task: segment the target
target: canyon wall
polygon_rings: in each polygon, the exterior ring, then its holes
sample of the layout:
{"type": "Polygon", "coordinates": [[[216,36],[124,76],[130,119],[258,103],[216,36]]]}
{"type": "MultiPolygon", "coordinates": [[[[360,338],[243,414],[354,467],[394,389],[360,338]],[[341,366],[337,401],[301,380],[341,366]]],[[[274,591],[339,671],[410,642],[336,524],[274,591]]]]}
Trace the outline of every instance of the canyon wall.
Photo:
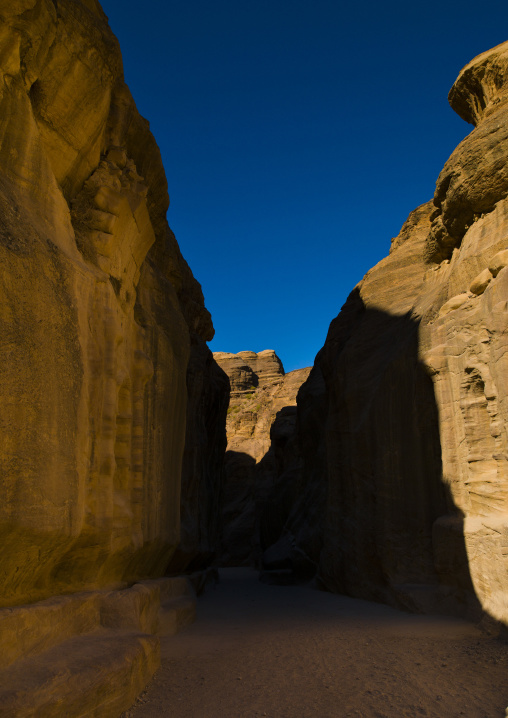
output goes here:
{"type": "Polygon", "coordinates": [[[164,575],[180,540],[181,482],[183,476],[184,547],[175,567],[183,570],[193,561],[203,567],[217,548],[221,466],[228,383],[205,344],[214,334],[199,285],[182,256],[165,218],[168,205],[167,183],[157,145],[124,82],[120,49],[96,0],[0,0],[0,328],[0,455],[3,495],[0,511],[0,606],[34,602],[59,593],[128,585],[139,579],[164,575]]]}
{"type": "Polygon", "coordinates": [[[217,565],[221,552],[223,484],[226,444],[226,417],[230,396],[230,386],[227,374],[218,365],[209,349],[198,335],[191,334],[191,354],[187,371],[188,404],[186,437],[182,469],[180,541],[167,569],[169,573],[192,572],[203,570],[212,564],[217,565]]]}
{"type": "Polygon", "coordinates": [[[223,524],[221,564],[227,566],[262,566],[264,553],[280,536],[298,491],[297,478],[300,474],[300,463],[295,434],[297,392],[311,369],[296,370],[286,374],[281,361],[272,349],[257,353],[249,351],[237,353],[216,352],[213,356],[228,376],[231,384],[231,397],[227,415],[227,450],[226,454],[223,502],[223,524]]]}
{"type": "MultiPolygon", "coordinates": [[[[318,580],[329,589],[420,610],[451,610],[479,616],[481,611],[499,621],[508,623],[508,331],[508,42],[475,58],[460,74],[448,97],[454,110],[475,127],[452,154],[438,178],[434,199],[412,212],[392,246],[389,256],[371,269],[353,291],[331,327],[307,383],[300,390],[298,417],[306,490],[326,497],[318,580]]],[[[314,521],[302,507],[300,525],[314,521]]]]}

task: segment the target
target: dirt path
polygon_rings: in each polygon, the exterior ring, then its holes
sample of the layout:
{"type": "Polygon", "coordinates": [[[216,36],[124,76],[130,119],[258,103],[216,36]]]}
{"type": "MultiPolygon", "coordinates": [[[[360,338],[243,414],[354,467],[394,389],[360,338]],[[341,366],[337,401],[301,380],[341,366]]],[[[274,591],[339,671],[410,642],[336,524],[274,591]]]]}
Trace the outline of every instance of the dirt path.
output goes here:
{"type": "Polygon", "coordinates": [[[261,715],[270,718],[421,718],[504,718],[508,697],[508,645],[490,638],[463,620],[405,614],[385,606],[316,591],[306,587],[267,586],[258,582],[256,572],[245,569],[221,570],[221,583],[198,600],[198,621],[178,635],[162,641],[162,666],[137,704],[126,713],[124,718],[254,718],[261,715]]]}

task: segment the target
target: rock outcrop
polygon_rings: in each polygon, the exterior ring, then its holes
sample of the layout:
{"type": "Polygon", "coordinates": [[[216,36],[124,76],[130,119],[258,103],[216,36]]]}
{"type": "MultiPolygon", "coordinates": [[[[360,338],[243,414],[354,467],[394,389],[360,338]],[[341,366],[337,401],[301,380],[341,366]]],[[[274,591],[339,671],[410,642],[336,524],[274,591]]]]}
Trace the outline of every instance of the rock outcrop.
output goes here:
{"type": "Polygon", "coordinates": [[[507,42],[475,58],[459,75],[449,95],[452,107],[475,127],[451,156],[438,178],[434,200],[413,211],[393,244],[389,256],[369,271],[351,294],[338,317],[332,321],[324,347],[318,355],[307,384],[300,390],[299,419],[306,486],[326,493],[326,509],[319,562],[319,579],[326,588],[421,610],[437,609],[475,613],[480,608],[499,622],[508,622],[508,350],[508,196],[506,137],[508,130],[508,46],[507,42]]]}
{"type": "Polygon", "coordinates": [[[299,388],[310,372],[310,368],[297,370],[285,374],[281,361],[274,351],[266,350],[258,353],[246,351],[235,354],[216,352],[213,357],[229,376],[231,387],[231,397],[227,418],[227,448],[225,464],[222,555],[222,565],[234,566],[249,565],[261,566],[263,551],[274,542],[273,536],[279,537],[287,519],[297,485],[295,478],[301,468],[295,435],[296,413],[296,398],[299,388]]]}
{"type": "Polygon", "coordinates": [[[124,83],[120,50],[97,0],[0,0],[0,360],[0,455],[3,495],[0,511],[0,607],[31,603],[59,594],[126,587],[141,579],[163,576],[180,540],[180,500],[183,463],[185,509],[184,528],[186,561],[179,560],[179,569],[198,556],[201,566],[216,549],[222,434],[227,404],[227,379],[213,361],[205,342],[213,337],[213,327],[198,284],[182,256],[165,218],[168,205],[167,184],[157,144],[124,83]],[[207,495],[209,503],[186,509],[198,496],[207,495]],[[203,415],[203,403],[215,421],[203,415]]]}

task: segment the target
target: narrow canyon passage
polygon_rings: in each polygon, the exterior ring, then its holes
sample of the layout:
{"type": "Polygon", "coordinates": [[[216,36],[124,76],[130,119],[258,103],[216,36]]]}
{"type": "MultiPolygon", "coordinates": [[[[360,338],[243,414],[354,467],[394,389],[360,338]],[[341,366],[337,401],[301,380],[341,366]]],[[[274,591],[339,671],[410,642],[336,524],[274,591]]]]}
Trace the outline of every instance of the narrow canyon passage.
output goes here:
{"type": "Polygon", "coordinates": [[[259,583],[257,572],[249,569],[222,569],[220,583],[199,599],[197,621],[177,636],[162,638],[162,665],[145,692],[123,718],[151,718],[162,716],[177,718],[341,718],[346,716],[368,718],[459,718],[503,718],[508,700],[508,645],[490,637],[462,619],[408,614],[377,604],[318,591],[305,586],[272,586],[259,583]]]}

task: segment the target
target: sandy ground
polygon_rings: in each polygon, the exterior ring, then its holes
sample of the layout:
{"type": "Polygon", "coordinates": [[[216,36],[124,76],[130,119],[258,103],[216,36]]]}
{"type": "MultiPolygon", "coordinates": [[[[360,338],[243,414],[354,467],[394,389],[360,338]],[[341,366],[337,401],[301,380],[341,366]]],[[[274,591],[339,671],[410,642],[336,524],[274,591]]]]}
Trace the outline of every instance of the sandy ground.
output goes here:
{"type": "Polygon", "coordinates": [[[405,614],[385,606],[317,591],[305,586],[269,586],[258,582],[256,572],[246,569],[221,570],[221,583],[198,600],[198,621],[178,635],[162,640],[162,666],[136,705],[123,715],[127,718],[253,718],[260,715],[270,718],[341,718],[346,716],[368,718],[456,718],[503,718],[508,704],[508,645],[485,635],[473,625],[458,619],[405,614]]]}

